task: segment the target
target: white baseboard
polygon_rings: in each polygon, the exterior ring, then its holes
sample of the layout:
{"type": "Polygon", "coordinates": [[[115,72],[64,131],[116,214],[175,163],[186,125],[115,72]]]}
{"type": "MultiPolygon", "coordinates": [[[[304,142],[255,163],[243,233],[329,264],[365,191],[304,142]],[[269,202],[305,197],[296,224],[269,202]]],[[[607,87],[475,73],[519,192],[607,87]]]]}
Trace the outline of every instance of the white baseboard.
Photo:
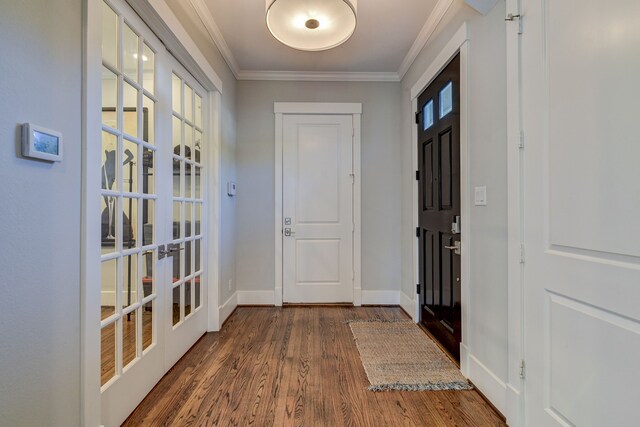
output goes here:
{"type": "Polygon", "coordinates": [[[475,357],[471,354],[468,354],[468,377],[482,393],[502,414],[506,414],[507,402],[507,389],[506,384],[475,357]]]}
{"type": "Polygon", "coordinates": [[[465,343],[461,343],[460,346],[460,370],[463,375],[468,378],[469,378],[469,350],[465,343]]]}
{"type": "Polygon", "coordinates": [[[377,291],[361,290],[361,305],[400,305],[400,291],[377,291]]]}
{"type": "Polygon", "coordinates": [[[506,396],[507,402],[506,412],[505,415],[507,419],[507,424],[511,427],[519,427],[524,425],[524,419],[522,395],[519,390],[515,389],[511,384],[507,384],[507,392],[506,396]]]}
{"type": "Polygon", "coordinates": [[[417,323],[419,319],[416,318],[415,307],[414,299],[412,299],[404,293],[405,292],[400,291],[400,305],[405,312],[410,315],[412,319],[417,323]]]}
{"type": "Polygon", "coordinates": [[[260,305],[275,306],[275,298],[274,291],[237,291],[237,297],[238,305],[260,305]]]}
{"type": "Polygon", "coordinates": [[[238,305],[238,297],[237,292],[234,292],[232,296],[221,306],[219,308],[219,321],[220,327],[224,323],[226,319],[230,316],[238,305]]]}

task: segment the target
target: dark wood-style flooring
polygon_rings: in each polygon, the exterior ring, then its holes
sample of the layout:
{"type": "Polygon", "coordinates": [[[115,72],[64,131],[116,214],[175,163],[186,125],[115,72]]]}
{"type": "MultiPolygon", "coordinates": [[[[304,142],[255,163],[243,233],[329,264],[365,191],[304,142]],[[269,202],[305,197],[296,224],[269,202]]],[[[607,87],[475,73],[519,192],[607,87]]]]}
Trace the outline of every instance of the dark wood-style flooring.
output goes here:
{"type": "Polygon", "coordinates": [[[348,325],[345,321],[353,319],[408,319],[402,309],[391,307],[239,307],[220,332],[207,334],[171,369],[125,422],[125,426],[331,426],[505,426],[503,422],[476,391],[386,392],[375,393],[366,390],[368,382],[348,325]]]}

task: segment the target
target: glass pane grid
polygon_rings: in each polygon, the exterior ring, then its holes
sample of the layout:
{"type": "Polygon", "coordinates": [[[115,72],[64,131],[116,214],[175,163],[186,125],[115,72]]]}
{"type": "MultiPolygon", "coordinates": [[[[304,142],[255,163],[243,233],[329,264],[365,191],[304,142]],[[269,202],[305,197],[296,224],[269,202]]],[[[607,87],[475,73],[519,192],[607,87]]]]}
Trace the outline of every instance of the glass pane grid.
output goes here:
{"type": "MultiPolygon", "coordinates": [[[[155,52],[127,21],[108,5],[103,5],[103,39],[103,107],[102,112],[103,148],[101,197],[103,201],[102,240],[102,314],[101,328],[111,331],[113,361],[108,368],[113,372],[109,381],[100,381],[104,389],[133,365],[155,340],[155,317],[153,313],[153,302],[157,295],[153,286],[153,268],[157,258],[152,226],[155,222],[155,183],[148,185],[157,149],[153,144],[155,129],[155,52]],[[147,331],[143,340],[143,325],[147,331]],[[139,161],[149,158],[151,162],[139,161]],[[147,285],[149,275],[151,287],[147,285]]],[[[103,351],[103,366],[106,359],[103,351]]]]}

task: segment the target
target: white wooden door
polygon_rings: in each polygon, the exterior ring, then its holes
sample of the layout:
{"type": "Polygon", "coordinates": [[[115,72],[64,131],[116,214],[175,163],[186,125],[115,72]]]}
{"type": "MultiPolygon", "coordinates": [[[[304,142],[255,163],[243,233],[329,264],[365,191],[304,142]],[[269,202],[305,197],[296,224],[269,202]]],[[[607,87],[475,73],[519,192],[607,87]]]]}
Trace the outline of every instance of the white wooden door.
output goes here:
{"type": "Polygon", "coordinates": [[[206,141],[205,125],[206,109],[206,92],[184,68],[171,55],[168,59],[168,72],[162,75],[168,79],[164,82],[171,90],[171,104],[166,116],[167,135],[171,135],[171,154],[163,160],[173,172],[165,188],[166,199],[172,202],[165,204],[166,210],[165,232],[174,249],[167,266],[164,285],[167,289],[165,333],[165,366],[168,371],[207,330],[207,290],[204,285],[205,267],[203,262],[204,236],[206,231],[205,210],[205,176],[204,153],[206,141]]]}
{"type": "Polygon", "coordinates": [[[640,303],[640,141],[638,135],[638,101],[640,97],[640,2],[633,0],[602,1],[598,0],[523,0],[521,12],[524,17],[522,41],[522,99],[524,138],[524,237],[525,253],[524,280],[525,342],[525,417],[527,426],[623,426],[640,425],[640,303]]]}
{"type": "Polygon", "coordinates": [[[353,282],[354,278],[353,259],[353,170],[352,159],[353,119],[351,115],[284,115],[283,121],[283,301],[291,303],[324,303],[353,302],[353,282]]]}
{"type": "Polygon", "coordinates": [[[206,226],[205,178],[207,171],[205,156],[207,135],[206,122],[207,93],[178,62],[123,0],[107,0],[103,3],[102,36],[103,63],[102,78],[102,164],[101,297],[101,423],[107,427],[120,425],[168,370],[206,331],[207,314],[204,257],[206,226]],[[173,250],[166,254],[167,245],[172,245],[173,250]]]}
{"type": "Polygon", "coordinates": [[[100,309],[101,315],[101,373],[101,423],[107,427],[120,425],[164,374],[164,335],[161,328],[166,318],[163,308],[166,293],[160,285],[165,261],[158,258],[158,246],[166,237],[158,226],[164,218],[160,208],[167,203],[161,192],[163,178],[169,175],[171,168],[160,161],[170,155],[170,142],[159,133],[158,120],[159,112],[170,97],[170,90],[159,85],[163,58],[168,55],[161,43],[123,1],[116,0],[102,3],[102,135],[100,164],[89,164],[93,168],[101,168],[101,230],[89,230],[101,235],[100,309]]]}

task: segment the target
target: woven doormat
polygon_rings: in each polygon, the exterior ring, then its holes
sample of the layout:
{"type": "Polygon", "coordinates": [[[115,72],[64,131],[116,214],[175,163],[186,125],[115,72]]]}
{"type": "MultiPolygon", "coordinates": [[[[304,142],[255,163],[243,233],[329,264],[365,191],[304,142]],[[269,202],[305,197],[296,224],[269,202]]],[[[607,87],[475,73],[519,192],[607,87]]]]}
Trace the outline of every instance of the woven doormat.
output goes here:
{"type": "Polygon", "coordinates": [[[473,388],[454,364],[432,340],[412,321],[350,321],[349,323],[366,373],[370,383],[369,391],[401,390],[406,391],[449,390],[468,390],[473,388]]]}

